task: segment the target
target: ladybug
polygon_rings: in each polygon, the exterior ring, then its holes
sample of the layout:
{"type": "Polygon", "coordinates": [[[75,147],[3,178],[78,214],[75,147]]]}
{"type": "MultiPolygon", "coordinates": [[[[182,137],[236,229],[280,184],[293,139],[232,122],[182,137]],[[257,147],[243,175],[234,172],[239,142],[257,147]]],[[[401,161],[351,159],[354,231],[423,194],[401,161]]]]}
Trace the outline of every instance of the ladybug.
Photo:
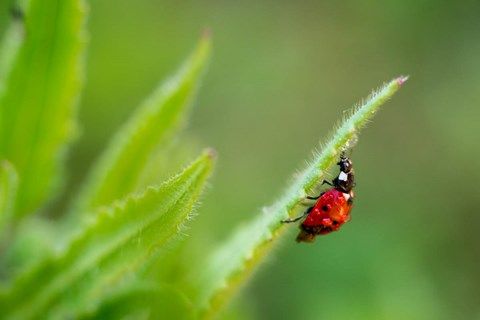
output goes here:
{"type": "Polygon", "coordinates": [[[307,210],[302,216],[292,219],[283,220],[282,223],[293,223],[306,217],[300,226],[300,232],[295,240],[298,242],[314,242],[316,235],[324,235],[337,230],[346,222],[350,220],[350,213],[353,203],[354,194],[353,189],[355,185],[354,174],[352,162],[349,158],[342,154],[338,163],[340,171],[337,177],[331,182],[324,180],[321,184],[327,184],[333,187],[322,193],[317,197],[311,197],[307,196],[307,199],[316,200],[315,204],[307,210]]]}

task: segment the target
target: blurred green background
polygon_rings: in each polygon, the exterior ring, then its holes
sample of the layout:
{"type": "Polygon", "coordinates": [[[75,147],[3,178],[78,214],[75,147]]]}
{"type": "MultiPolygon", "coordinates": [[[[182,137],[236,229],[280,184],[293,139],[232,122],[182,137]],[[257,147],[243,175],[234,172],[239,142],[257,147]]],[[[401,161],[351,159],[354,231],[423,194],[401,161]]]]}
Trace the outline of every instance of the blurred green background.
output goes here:
{"type": "MultiPolygon", "coordinates": [[[[323,142],[347,109],[383,82],[404,73],[412,76],[406,85],[363,132],[353,154],[357,175],[357,196],[352,221],[339,232],[317,240],[313,245],[294,244],[295,226],[233,305],[234,314],[241,318],[266,319],[480,319],[480,216],[478,212],[479,194],[480,82],[480,2],[476,1],[244,1],[223,1],[97,0],[90,3],[87,82],[79,113],[82,132],[69,158],[70,185],[75,188],[112,133],[161,79],[173,72],[195,44],[202,29],[209,27],[213,33],[214,55],[204,81],[184,140],[203,146],[214,146],[219,152],[219,161],[215,177],[189,233],[191,241],[214,244],[222,241],[242,222],[247,221],[278,196],[297,168],[302,168],[312,149],[323,142]]],[[[1,27],[5,24],[6,14],[1,14],[1,27]]]]}

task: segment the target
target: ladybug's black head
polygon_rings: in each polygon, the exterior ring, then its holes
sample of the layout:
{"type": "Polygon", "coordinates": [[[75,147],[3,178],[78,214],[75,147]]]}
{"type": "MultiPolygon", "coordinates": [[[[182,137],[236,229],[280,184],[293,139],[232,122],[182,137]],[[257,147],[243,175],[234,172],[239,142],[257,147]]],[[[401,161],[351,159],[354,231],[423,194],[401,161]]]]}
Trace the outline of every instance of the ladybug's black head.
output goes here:
{"type": "Polygon", "coordinates": [[[352,171],[353,165],[351,160],[347,157],[343,155],[342,155],[339,162],[336,164],[340,166],[340,171],[348,174],[349,173],[352,171]]]}

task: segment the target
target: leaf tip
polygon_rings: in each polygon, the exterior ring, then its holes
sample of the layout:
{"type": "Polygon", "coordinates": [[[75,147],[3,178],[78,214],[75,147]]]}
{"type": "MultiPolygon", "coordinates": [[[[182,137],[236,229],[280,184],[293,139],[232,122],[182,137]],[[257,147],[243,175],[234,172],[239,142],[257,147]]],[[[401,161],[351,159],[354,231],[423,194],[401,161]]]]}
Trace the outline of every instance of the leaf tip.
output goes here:
{"type": "Polygon", "coordinates": [[[206,52],[206,55],[209,55],[211,49],[212,43],[212,32],[210,28],[206,27],[201,31],[201,33],[198,46],[199,50],[202,51],[206,52]]]}
{"type": "Polygon", "coordinates": [[[210,147],[205,149],[204,154],[211,160],[216,160],[217,158],[217,151],[213,148],[210,147]]]}
{"type": "Polygon", "coordinates": [[[397,78],[395,80],[399,86],[402,86],[409,78],[408,74],[407,76],[400,76],[397,78]]]}
{"type": "Polygon", "coordinates": [[[201,35],[201,39],[205,41],[210,41],[212,36],[212,32],[210,27],[204,27],[202,30],[201,35]]]}

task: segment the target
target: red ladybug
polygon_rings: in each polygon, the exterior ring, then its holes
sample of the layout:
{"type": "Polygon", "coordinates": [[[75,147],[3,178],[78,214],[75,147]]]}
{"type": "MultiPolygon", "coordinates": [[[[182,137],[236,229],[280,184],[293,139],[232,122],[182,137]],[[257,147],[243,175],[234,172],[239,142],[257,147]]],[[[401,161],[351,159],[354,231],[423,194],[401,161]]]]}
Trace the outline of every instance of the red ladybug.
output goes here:
{"type": "Polygon", "coordinates": [[[309,199],[313,199],[317,200],[315,204],[306,211],[302,216],[292,219],[283,220],[282,223],[289,223],[297,221],[307,216],[300,226],[301,230],[296,239],[297,242],[313,242],[316,236],[327,234],[333,231],[337,231],[342,225],[350,219],[350,212],[352,207],[354,195],[353,188],[355,186],[353,166],[351,160],[343,154],[337,164],[340,168],[340,173],[331,183],[325,180],[322,182],[332,186],[332,188],[322,193],[317,197],[306,197],[309,199]]]}

